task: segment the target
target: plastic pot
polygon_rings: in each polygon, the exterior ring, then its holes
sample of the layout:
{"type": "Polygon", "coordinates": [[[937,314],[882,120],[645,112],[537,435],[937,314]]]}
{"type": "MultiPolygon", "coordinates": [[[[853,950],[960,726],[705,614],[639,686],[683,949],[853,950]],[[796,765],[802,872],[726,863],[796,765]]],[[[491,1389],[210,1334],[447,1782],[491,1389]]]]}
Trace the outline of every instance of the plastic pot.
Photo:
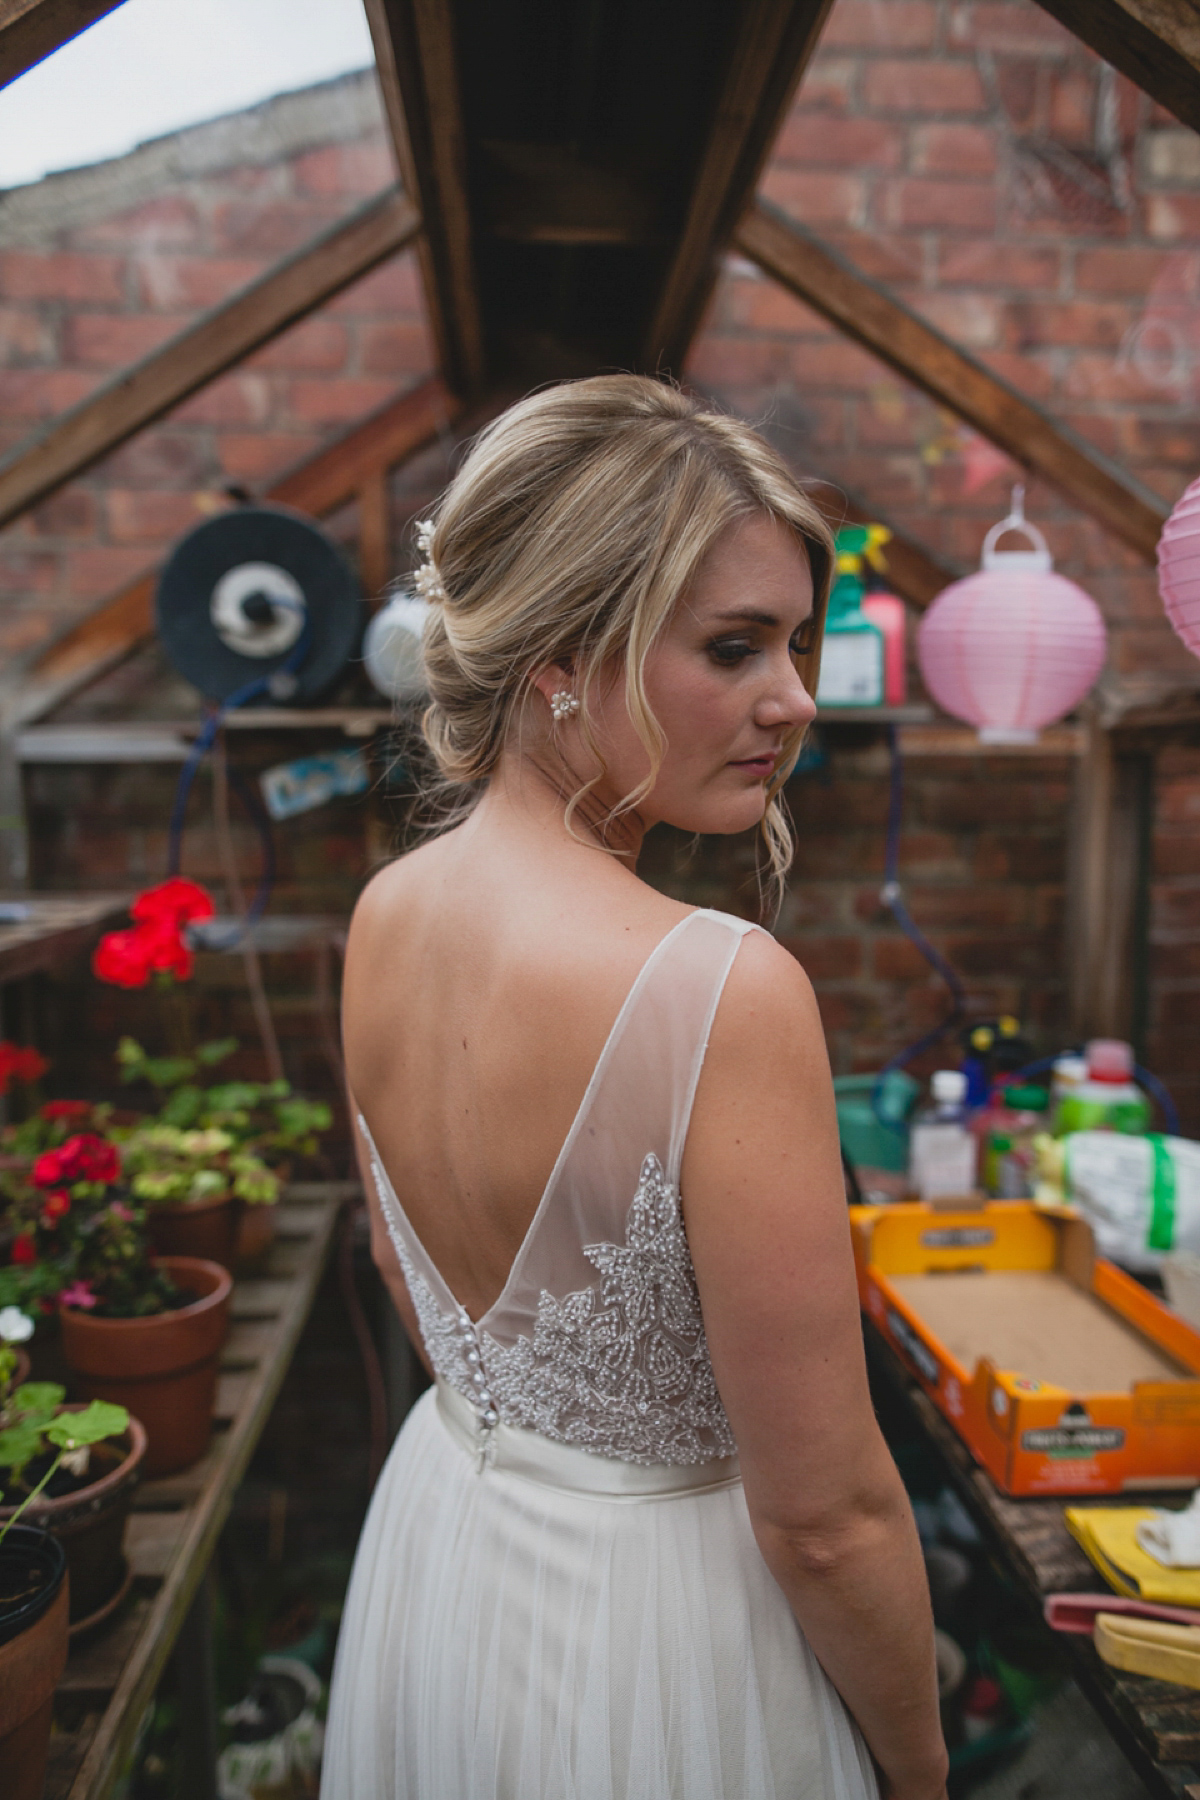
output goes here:
{"type": "Polygon", "coordinates": [[[5,1800],[40,1800],[44,1789],[54,1690],[65,1665],[68,1646],[68,1585],[66,1556],[62,1545],[50,1533],[22,1524],[12,1527],[0,1543],[0,1762],[5,1800]]]}
{"type": "MultiPolygon", "coordinates": [[[[125,1436],[92,1446],[90,1468],[94,1478],[85,1486],[55,1498],[40,1498],[22,1513],[22,1521],[49,1531],[64,1545],[70,1578],[70,1625],[88,1621],[105,1607],[121,1584],[124,1571],[123,1542],[125,1524],[146,1453],[146,1434],[139,1420],[132,1418],[125,1436]]],[[[15,1508],[0,1508],[0,1527],[10,1517],[15,1508]]],[[[80,1402],[57,1409],[62,1413],[82,1409],[80,1402]]]]}
{"type": "Polygon", "coordinates": [[[212,1261],[168,1255],[160,1263],[176,1285],[199,1296],[192,1303],[171,1312],[134,1319],[97,1318],[80,1309],[60,1307],[64,1351],[80,1398],[101,1399],[126,1406],[144,1425],[148,1444],[142,1474],[151,1479],[184,1469],[204,1454],[209,1442],[220,1351],[225,1338],[232,1279],[227,1269],[212,1261]]]}
{"type": "Polygon", "coordinates": [[[146,1209],[146,1230],[152,1250],[159,1257],[187,1257],[205,1259],[231,1269],[233,1263],[235,1231],[234,1203],[230,1194],[206,1201],[186,1204],[147,1204],[146,1209]]]}

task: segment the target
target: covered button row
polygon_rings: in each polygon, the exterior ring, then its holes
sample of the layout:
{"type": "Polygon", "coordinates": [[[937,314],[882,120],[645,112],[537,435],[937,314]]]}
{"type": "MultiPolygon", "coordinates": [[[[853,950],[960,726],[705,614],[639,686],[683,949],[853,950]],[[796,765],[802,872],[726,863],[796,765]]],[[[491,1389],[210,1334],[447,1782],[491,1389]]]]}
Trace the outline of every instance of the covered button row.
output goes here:
{"type": "Polygon", "coordinates": [[[483,1368],[478,1336],[474,1325],[464,1309],[459,1308],[459,1328],[464,1359],[468,1366],[470,1380],[474,1389],[474,1402],[484,1427],[493,1428],[499,1421],[499,1415],[489,1389],[483,1368]]]}

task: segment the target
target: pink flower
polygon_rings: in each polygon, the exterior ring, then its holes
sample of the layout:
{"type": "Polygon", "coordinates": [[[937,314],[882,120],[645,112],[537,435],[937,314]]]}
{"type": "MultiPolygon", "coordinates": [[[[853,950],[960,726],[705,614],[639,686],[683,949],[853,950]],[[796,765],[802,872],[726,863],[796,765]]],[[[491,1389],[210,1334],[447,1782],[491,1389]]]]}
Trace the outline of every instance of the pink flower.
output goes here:
{"type": "Polygon", "coordinates": [[[134,1215],[132,1210],[121,1201],[113,1201],[108,1209],[111,1214],[126,1222],[133,1220],[134,1215]]]}
{"type": "Polygon", "coordinates": [[[98,1305],[98,1297],[93,1293],[89,1284],[82,1280],[77,1280],[72,1286],[63,1290],[58,1297],[61,1305],[90,1309],[98,1305]]]}

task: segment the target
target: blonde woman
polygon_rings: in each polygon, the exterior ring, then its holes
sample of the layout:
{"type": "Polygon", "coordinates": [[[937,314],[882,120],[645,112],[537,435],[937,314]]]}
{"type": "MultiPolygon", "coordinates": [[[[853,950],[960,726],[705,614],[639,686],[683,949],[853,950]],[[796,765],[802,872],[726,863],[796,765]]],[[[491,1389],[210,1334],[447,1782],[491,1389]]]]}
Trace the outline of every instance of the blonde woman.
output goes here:
{"type": "Polygon", "coordinates": [[[813,666],[831,570],[830,533],[782,463],[752,430],[648,379],[612,376],[555,387],[516,404],[479,438],[422,537],[431,702],[424,730],[444,777],[476,801],[457,826],[389,866],[365,890],[352,925],[345,979],[345,1049],[374,1221],[374,1257],[435,1382],[406,1421],[372,1500],[347,1601],[333,1685],[322,1795],[332,1800],[815,1800],[938,1800],[945,1783],[928,1600],[913,1520],[867,1395],[828,1065],[812,991],[799,965],[759,927],[664,898],[636,876],[642,834],[658,821],[703,834],[762,830],[772,880],[781,882],[790,846],[779,793],[815,708],[800,671],[813,666]]]}

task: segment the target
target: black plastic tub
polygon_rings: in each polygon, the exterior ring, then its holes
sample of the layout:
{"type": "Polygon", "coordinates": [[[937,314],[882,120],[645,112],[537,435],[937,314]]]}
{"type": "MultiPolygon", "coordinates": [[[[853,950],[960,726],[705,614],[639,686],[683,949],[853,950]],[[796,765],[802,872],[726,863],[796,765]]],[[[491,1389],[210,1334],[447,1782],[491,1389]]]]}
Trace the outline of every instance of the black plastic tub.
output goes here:
{"type": "Polygon", "coordinates": [[[34,1625],[54,1602],[66,1573],[66,1554],[59,1540],[40,1528],[19,1523],[10,1527],[0,1543],[0,1645],[7,1643],[34,1625]]]}

